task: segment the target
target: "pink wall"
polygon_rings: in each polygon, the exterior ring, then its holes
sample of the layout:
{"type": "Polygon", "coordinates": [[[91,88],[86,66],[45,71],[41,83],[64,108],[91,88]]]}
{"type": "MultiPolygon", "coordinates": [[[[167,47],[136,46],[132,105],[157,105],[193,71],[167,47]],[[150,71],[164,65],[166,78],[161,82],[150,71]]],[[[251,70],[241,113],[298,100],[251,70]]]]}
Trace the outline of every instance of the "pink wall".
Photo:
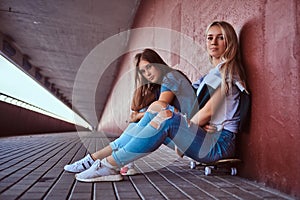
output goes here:
{"type": "Polygon", "coordinates": [[[19,135],[27,134],[44,133],[57,132],[76,131],[75,125],[56,119],[34,112],[17,106],[0,101],[0,117],[1,121],[0,126],[1,134],[0,132],[0,137],[6,136],[19,135]]]}
{"type": "MultiPolygon", "coordinates": [[[[300,13],[298,0],[261,1],[257,0],[248,1],[232,0],[215,1],[205,0],[200,1],[194,0],[143,0],[140,5],[133,28],[150,27],[160,27],[175,30],[192,38],[195,44],[204,47],[204,32],[208,24],[214,20],[224,20],[233,24],[240,38],[244,62],[248,76],[250,89],[252,93],[252,105],[250,127],[246,133],[240,134],[238,149],[243,162],[240,171],[241,176],[261,182],[287,193],[300,197],[300,169],[300,160],[298,148],[300,144],[299,125],[299,45],[299,25],[296,20],[300,13]]],[[[101,130],[118,135],[127,126],[126,119],[128,118],[130,101],[133,90],[133,79],[129,76],[123,77],[132,65],[132,57],[140,45],[140,49],[145,46],[143,42],[148,41],[147,45],[156,49],[165,59],[169,65],[176,65],[193,80],[201,74],[206,73],[208,64],[207,56],[201,48],[196,51],[172,34],[169,35],[170,41],[164,39],[160,40],[160,34],[149,37],[145,34],[131,34],[130,50],[135,49],[126,56],[120,66],[120,73],[118,80],[123,80],[121,85],[118,81],[98,126],[101,130]],[[160,44],[169,42],[169,47],[159,48],[160,44]]]]}

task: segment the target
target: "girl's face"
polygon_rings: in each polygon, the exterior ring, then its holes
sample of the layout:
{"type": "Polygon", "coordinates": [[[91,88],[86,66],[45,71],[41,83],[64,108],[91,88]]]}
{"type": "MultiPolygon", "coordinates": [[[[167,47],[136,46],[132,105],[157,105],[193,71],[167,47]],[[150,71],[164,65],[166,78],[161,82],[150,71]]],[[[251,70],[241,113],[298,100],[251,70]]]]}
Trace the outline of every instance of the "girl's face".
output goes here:
{"type": "Polygon", "coordinates": [[[140,60],[139,65],[139,70],[143,77],[147,79],[149,82],[154,83],[159,83],[159,82],[161,79],[162,74],[160,70],[156,67],[150,64],[148,61],[144,60],[140,60]]]}
{"type": "Polygon", "coordinates": [[[220,27],[216,25],[211,27],[210,27],[207,33],[207,38],[206,36],[207,44],[207,50],[210,56],[215,60],[219,60],[225,51],[226,47],[226,44],[224,36],[220,27]]]}

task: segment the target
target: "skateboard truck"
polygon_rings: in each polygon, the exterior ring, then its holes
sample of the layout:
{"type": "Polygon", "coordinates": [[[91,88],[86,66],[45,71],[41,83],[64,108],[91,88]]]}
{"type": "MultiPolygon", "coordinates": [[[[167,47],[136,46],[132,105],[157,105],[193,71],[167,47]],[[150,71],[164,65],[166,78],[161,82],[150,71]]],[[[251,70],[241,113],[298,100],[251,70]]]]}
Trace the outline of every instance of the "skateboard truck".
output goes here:
{"type": "Polygon", "coordinates": [[[218,170],[218,168],[222,168],[223,167],[226,169],[230,169],[229,171],[232,176],[238,175],[237,174],[237,164],[241,163],[241,161],[240,159],[232,158],[230,159],[222,159],[214,162],[208,163],[201,163],[197,164],[197,162],[193,160],[190,161],[190,167],[191,169],[195,169],[198,166],[204,166],[204,173],[206,176],[211,175],[213,170],[218,170]]]}

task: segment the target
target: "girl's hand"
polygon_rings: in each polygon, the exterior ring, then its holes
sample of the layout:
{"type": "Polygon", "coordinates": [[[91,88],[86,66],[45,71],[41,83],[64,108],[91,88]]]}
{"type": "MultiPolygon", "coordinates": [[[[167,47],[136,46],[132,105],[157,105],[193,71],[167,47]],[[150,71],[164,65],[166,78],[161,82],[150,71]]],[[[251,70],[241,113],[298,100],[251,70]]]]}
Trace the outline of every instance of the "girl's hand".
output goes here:
{"type": "Polygon", "coordinates": [[[217,131],[217,127],[213,125],[211,125],[207,124],[203,126],[203,129],[208,133],[215,133],[217,131]]]}
{"type": "Polygon", "coordinates": [[[144,115],[144,112],[141,113],[136,111],[132,111],[134,112],[131,112],[129,121],[130,123],[134,122],[138,122],[144,115]]]}

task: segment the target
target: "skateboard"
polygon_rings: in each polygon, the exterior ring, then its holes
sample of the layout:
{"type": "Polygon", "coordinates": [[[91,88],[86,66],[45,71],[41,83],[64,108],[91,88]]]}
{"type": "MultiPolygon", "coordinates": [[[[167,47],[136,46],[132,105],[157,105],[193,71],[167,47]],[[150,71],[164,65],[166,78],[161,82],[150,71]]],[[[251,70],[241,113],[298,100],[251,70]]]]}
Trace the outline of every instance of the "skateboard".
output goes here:
{"type": "Polygon", "coordinates": [[[236,158],[232,158],[228,159],[222,159],[214,162],[208,163],[197,163],[196,161],[192,160],[190,162],[190,168],[193,169],[194,169],[199,166],[205,167],[204,170],[205,175],[207,176],[211,174],[213,170],[218,170],[223,169],[229,172],[233,176],[237,175],[237,166],[240,162],[241,164],[241,160],[236,158]]]}

